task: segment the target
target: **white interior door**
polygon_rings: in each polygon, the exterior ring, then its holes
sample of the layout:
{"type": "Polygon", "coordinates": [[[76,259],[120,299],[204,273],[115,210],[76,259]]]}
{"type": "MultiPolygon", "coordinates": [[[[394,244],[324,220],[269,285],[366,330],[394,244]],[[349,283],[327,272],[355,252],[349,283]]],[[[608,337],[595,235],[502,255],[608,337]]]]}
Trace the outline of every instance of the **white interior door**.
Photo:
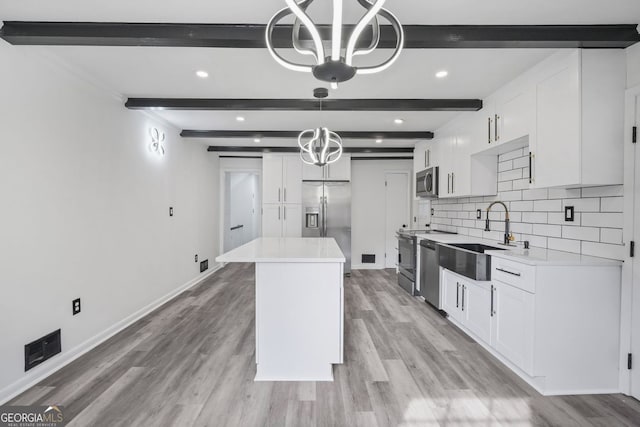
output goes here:
{"type": "MultiPolygon", "coordinates": [[[[636,255],[632,260],[632,326],[631,351],[634,356],[633,370],[631,372],[631,393],[635,398],[640,399],[640,253],[636,247],[636,255]]],[[[634,146],[635,156],[635,172],[633,196],[634,200],[633,205],[633,236],[632,240],[636,242],[636,246],[640,239],[640,220],[638,216],[640,213],[640,149],[634,146]]],[[[635,126],[640,126],[640,97],[636,98],[635,126]]]]}
{"type": "Polygon", "coordinates": [[[386,186],[385,197],[386,225],[385,268],[395,268],[397,257],[397,246],[396,231],[403,226],[408,226],[410,217],[409,206],[409,174],[406,172],[389,172],[385,174],[386,186]]]}

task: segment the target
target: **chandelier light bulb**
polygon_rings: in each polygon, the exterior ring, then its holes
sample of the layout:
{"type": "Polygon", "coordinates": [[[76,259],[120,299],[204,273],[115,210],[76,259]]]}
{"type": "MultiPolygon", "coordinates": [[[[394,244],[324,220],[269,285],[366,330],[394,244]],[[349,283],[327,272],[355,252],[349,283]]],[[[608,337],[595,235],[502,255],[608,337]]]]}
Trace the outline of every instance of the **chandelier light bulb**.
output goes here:
{"type": "Polygon", "coordinates": [[[346,39],[346,44],[343,38],[343,0],[333,0],[333,14],[330,47],[330,55],[326,56],[324,45],[318,29],[306,11],[314,0],[284,0],[287,6],[276,13],[269,22],[266,29],[266,44],[269,52],[276,62],[286,68],[294,71],[312,73],[317,79],[330,83],[334,89],[337,84],[351,79],[357,74],[371,74],[383,71],[392,65],[398,58],[403,48],[404,42],[404,31],[398,19],[389,11],[383,7],[387,0],[356,0],[366,11],[346,39]],[[292,48],[301,55],[309,55],[315,57],[315,65],[309,65],[290,61],[279,54],[274,47],[272,39],[274,30],[277,24],[289,15],[294,15],[294,23],[292,29],[292,48]],[[395,49],[389,58],[381,63],[365,66],[355,66],[353,60],[356,55],[367,55],[376,50],[380,41],[380,19],[384,19],[390,23],[396,35],[396,44],[395,49]],[[359,42],[362,35],[367,27],[371,27],[371,41],[368,46],[361,46],[359,42]],[[300,41],[300,32],[303,25],[311,37],[311,44],[300,41]]]}

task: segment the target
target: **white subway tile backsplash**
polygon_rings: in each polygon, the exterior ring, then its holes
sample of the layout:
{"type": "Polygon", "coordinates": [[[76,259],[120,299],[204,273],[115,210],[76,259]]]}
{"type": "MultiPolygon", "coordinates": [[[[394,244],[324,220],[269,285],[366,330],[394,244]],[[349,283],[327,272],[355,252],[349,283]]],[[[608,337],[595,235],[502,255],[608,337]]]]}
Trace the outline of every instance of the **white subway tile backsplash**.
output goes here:
{"type": "Polygon", "coordinates": [[[623,228],[624,218],[622,213],[582,213],[582,225],[585,226],[605,227],[614,228],[623,228]]]}
{"type": "Polygon", "coordinates": [[[617,244],[623,244],[623,231],[619,229],[607,228],[602,228],[600,235],[600,241],[604,243],[617,244]]]}
{"type": "Polygon", "coordinates": [[[561,237],[562,233],[562,227],[558,225],[533,224],[533,234],[538,235],[552,237],[561,237]]]}
{"type": "Polygon", "coordinates": [[[522,169],[513,169],[508,171],[500,172],[498,174],[498,182],[509,181],[518,179],[522,179],[523,177],[522,169]]]}
{"type": "Polygon", "coordinates": [[[527,239],[531,246],[624,260],[625,255],[622,232],[624,200],[622,186],[616,186],[564,189],[529,189],[528,148],[515,150],[500,155],[498,164],[499,172],[497,196],[491,196],[434,200],[431,204],[435,212],[431,220],[434,228],[475,237],[482,237],[502,242],[504,231],[504,209],[497,204],[490,213],[491,231],[484,231],[487,208],[492,201],[504,201],[510,209],[511,229],[519,243],[527,239]],[[564,219],[564,206],[575,206],[575,221],[567,223],[564,219]],[[482,220],[476,220],[476,209],[482,210],[482,220]]]}
{"type": "Polygon", "coordinates": [[[548,249],[564,251],[568,252],[579,253],[581,249],[581,243],[579,240],[575,240],[555,238],[548,238],[548,249]]]}
{"type": "Polygon", "coordinates": [[[513,161],[509,160],[511,161],[507,161],[498,163],[498,171],[500,172],[513,169],[513,161]]]}
{"type": "Polygon", "coordinates": [[[548,217],[548,213],[544,212],[522,212],[522,221],[528,223],[547,223],[548,217]]]}
{"type": "Polygon", "coordinates": [[[513,188],[513,182],[515,181],[506,181],[502,182],[499,182],[498,185],[498,192],[511,191],[513,188]]]}
{"type": "Polygon", "coordinates": [[[562,227],[562,237],[568,239],[575,239],[580,240],[593,241],[597,242],[600,241],[600,229],[593,227],[567,226],[562,227]]]}
{"type": "Polygon", "coordinates": [[[625,247],[622,245],[615,245],[602,243],[588,242],[582,242],[581,253],[585,255],[615,259],[622,260],[625,258],[625,247]]]}
{"type": "Polygon", "coordinates": [[[583,198],[579,199],[563,199],[563,209],[569,206],[573,206],[576,212],[600,212],[600,198],[583,198]]]}
{"type": "Polygon", "coordinates": [[[529,156],[525,156],[523,157],[517,158],[513,160],[513,167],[514,169],[521,168],[528,168],[529,166],[529,156]]]}
{"type": "Polygon", "coordinates": [[[548,199],[548,190],[546,189],[529,189],[523,191],[523,200],[544,200],[548,199]]]}
{"type": "Polygon", "coordinates": [[[514,159],[520,157],[524,156],[524,150],[522,149],[517,149],[500,155],[498,160],[501,162],[514,159]]]}
{"type": "Polygon", "coordinates": [[[512,201],[510,204],[510,210],[513,211],[529,212],[533,210],[534,205],[534,201],[512,201]]]}
{"type": "Polygon", "coordinates": [[[558,212],[562,211],[562,200],[541,200],[537,201],[534,201],[534,205],[533,210],[535,211],[558,212]]]}
{"type": "Polygon", "coordinates": [[[600,199],[601,201],[601,212],[623,212],[624,204],[624,197],[604,197],[600,199]]]}

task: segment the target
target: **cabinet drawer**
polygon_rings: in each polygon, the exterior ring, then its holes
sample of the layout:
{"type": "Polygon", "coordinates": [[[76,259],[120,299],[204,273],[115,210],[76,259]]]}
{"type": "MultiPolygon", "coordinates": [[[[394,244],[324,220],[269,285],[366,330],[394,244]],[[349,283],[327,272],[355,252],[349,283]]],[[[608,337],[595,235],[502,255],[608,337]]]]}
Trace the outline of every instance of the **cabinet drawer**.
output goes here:
{"type": "Polygon", "coordinates": [[[508,284],[517,288],[531,293],[535,293],[535,267],[499,258],[494,256],[492,259],[492,271],[491,279],[499,281],[508,284]]]}

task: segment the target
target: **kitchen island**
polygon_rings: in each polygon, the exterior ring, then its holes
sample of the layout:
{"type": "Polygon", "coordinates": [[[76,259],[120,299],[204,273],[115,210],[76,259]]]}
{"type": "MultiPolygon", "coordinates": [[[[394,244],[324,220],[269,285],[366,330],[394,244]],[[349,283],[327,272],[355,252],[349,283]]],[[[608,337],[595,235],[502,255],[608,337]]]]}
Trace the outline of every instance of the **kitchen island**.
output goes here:
{"type": "Polygon", "coordinates": [[[227,263],[240,262],[254,262],[256,266],[256,358],[257,367],[255,381],[333,381],[332,364],[343,363],[343,313],[344,308],[343,285],[343,276],[345,257],[333,238],[258,238],[216,258],[217,262],[227,263]]]}

